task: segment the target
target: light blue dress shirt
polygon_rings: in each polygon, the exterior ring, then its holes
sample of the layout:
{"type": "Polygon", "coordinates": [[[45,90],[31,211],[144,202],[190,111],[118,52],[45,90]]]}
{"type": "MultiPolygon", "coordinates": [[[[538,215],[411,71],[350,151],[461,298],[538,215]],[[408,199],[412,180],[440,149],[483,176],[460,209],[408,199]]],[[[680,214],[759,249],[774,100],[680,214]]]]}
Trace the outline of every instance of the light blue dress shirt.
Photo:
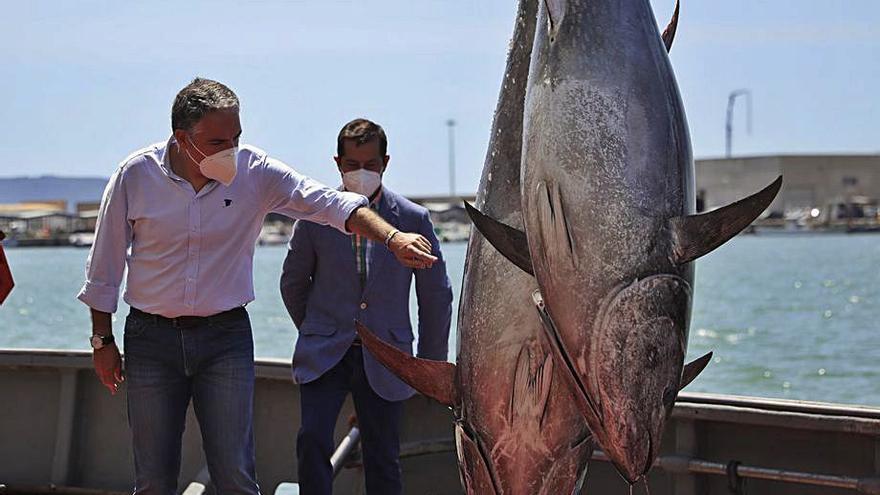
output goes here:
{"type": "Polygon", "coordinates": [[[131,307],[167,317],[213,315],[254,301],[253,260],[255,246],[266,214],[272,212],[331,226],[345,233],[345,222],[356,208],[368,205],[365,197],[354,193],[337,191],[304,176],[259,149],[246,145],[240,147],[237,160],[237,175],[229,187],[212,180],[197,193],[190,184],[171,171],[167,150],[176,144],[173,138],[139,150],[124,160],[110,179],[103,196],[94,241],[86,266],[86,280],[78,296],[83,303],[99,311],[111,313],[116,311],[119,291],[126,265],[128,269],[124,299],[131,307]]]}

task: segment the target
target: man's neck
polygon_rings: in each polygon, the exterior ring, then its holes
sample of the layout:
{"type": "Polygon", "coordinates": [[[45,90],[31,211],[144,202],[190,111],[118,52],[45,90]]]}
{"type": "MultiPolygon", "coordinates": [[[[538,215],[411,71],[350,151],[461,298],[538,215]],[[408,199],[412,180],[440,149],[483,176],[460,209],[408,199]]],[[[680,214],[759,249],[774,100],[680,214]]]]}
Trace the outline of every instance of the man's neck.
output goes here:
{"type": "Polygon", "coordinates": [[[169,147],[169,163],[171,168],[174,173],[191,184],[194,190],[198,193],[210,180],[202,176],[198,177],[194,177],[190,169],[187,165],[189,158],[184,154],[180,152],[179,145],[175,144],[169,147]]]}

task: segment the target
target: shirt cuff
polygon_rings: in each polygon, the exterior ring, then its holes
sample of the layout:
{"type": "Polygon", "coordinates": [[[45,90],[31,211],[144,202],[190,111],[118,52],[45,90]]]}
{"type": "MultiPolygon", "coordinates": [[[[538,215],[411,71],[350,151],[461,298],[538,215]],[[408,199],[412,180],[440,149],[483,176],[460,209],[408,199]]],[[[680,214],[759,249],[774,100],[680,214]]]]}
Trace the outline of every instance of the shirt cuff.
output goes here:
{"type": "Polygon", "coordinates": [[[117,309],[119,288],[86,281],[78,294],[77,298],[91,308],[106,313],[114,313],[117,309]]]}
{"type": "Polygon", "coordinates": [[[365,207],[369,204],[368,200],[365,196],[355,193],[344,191],[337,192],[339,200],[338,216],[334,218],[332,225],[343,233],[349,234],[353,233],[347,229],[345,224],[353,212],[360,207],[365,207]]]}

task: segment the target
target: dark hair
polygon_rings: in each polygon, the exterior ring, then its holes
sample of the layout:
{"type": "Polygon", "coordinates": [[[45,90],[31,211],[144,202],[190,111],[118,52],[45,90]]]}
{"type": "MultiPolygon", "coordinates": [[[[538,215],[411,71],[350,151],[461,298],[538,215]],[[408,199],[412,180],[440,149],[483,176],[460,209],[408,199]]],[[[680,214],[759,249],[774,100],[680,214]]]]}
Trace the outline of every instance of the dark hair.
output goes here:
{"type": "Polygon", "coordinates": [[[172,130],[182,129],[188,131],[192,130],[193,126],[207,114],[215,110],[239,108],[239,99],[231,89],[219,82],[203,78],[197,77],[177,94],[173,104],[171,117],[172,125],[172,130]]]}
{"type": "Polygon", "coordinates": [[[367,119],[359,118],[346,124],[341,130],[338,135],[337,142],[337,156],[344,156],[344,140],[354,140],[357,146],[359,146],[378,139],[380,155],[385,156],[387,153],[387,138],[385,132],[381,126],[367,119]]]}

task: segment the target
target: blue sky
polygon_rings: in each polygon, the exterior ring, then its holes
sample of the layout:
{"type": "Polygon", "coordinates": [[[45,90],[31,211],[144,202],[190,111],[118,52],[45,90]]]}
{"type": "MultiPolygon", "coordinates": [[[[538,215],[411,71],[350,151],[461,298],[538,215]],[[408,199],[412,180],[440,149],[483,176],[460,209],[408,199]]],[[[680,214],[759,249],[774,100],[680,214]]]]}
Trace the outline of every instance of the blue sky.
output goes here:
{"type": "MultiPolygon", "coordinates": [[[[448,192],[446,119],[457,119],[457,192],[474,192],[479,178],[516,9],[514,0],[302,1],[121,2],[79,0],[75,2],[7,2],[0,23],[0,57],[3,61],[0,92],[7,97],[0,114],[0,147],[6,154],[0,165],[0,177],[28,175],[108,176],[127,153],[169,135],[171,101],[178,90],[197,74],[217,79],[230,85],[242,99],[243,141],[262,147],[304,173],[334,185],[339,181],[331,158],[340,126],[355,116],[365,116],[382,124],[388,132],[392,159],[385,183],[407,195],[448,192]]],[[[753,134],[746,135],[744,106],[737,107],[733,154],[808,153],[880,153],[880,93],[880,2],[873,0],[685,0],[672,59],[686,108],[696,157],[721,156],[724,150],[724,119],[728,92],[741,87],[751,88],[754,101],[753,134]]],[[[665,25],[673,7],[673,0],[652,0],[659,23],[665,25]]]]}

